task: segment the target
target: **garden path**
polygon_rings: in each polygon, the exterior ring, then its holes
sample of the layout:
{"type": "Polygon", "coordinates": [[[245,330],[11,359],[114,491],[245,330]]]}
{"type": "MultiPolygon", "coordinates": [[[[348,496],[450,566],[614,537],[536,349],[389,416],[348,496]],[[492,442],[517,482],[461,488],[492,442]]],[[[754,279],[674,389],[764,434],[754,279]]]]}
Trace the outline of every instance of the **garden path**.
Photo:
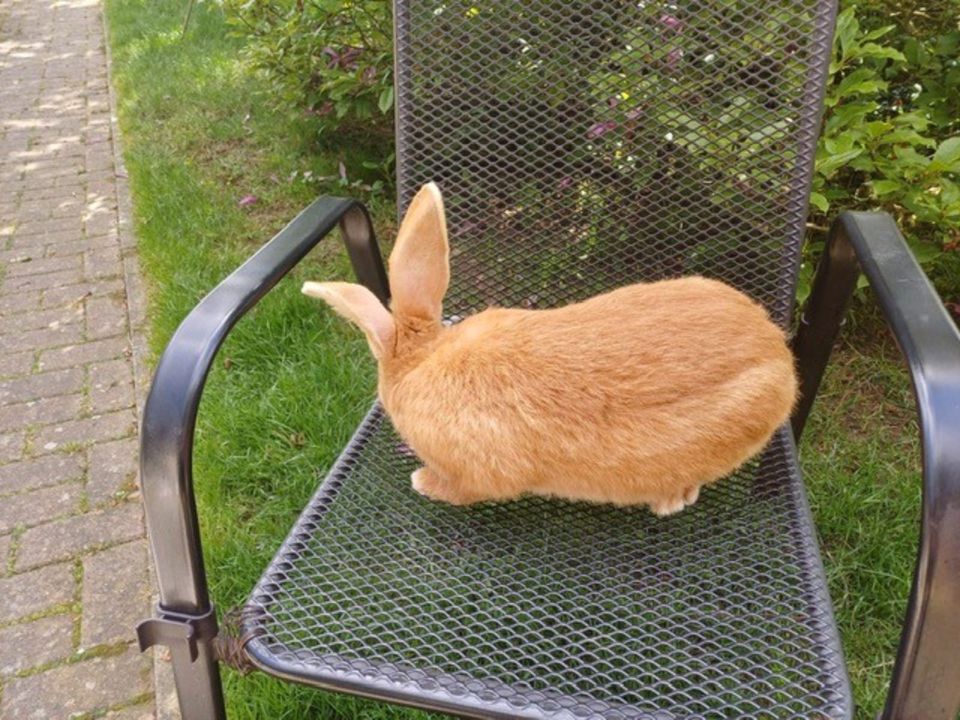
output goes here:
{"type": "Polygon", "coordinates": [[[137,483],[137,407],[141,389],[143,300],[129,220],[128,197],[113,119],[102,8],[98,0],[5,0],[0,6],[0,716],[6,720],[102,716],[119,720],[153,720],[157,715],[151,657],[137,652],[133,625],[148,614],[150,591],[147,544],[137,483]]]}

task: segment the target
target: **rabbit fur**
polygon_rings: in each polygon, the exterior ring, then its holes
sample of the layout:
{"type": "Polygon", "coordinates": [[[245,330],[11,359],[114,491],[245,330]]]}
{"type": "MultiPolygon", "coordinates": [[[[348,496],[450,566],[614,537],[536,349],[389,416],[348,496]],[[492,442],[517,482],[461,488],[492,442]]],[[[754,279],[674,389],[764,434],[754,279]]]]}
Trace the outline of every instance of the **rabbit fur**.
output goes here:
{"type": "Polygon", "coordinates": [[[321,298],[362,329],[379,364],[379,396],[397,431],[425,464],[412,474],[413,489],[429,498],[455,504],[508,500],[527,494],[623,505],[647,504],[657,515],[673,514],[696,501],[701,486],[729,474],[762,449],[790,413],[797,391],[793,360],[783,332],[756,301],[719,281],[695,277],[629,285],[568,306],[542,310],[490,308],[449,327],[441,323],[442,303],[449,281],[449,251],[442,197],[433,182],[421,188],[407,211],[389,262],[390,311],[364,286],[337,282],[304,284],[303,293],[321,298]]]}

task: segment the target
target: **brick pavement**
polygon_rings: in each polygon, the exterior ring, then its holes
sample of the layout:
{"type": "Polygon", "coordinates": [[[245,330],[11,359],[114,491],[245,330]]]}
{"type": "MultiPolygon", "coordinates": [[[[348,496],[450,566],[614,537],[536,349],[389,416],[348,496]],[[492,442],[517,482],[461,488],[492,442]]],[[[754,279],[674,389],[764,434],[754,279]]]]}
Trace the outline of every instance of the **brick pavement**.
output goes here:
{"type": "Polygon", "coordinates": [[[132,241],[125,228],[126,186],[116,160],[101,8],[98,0],[4,0],[0,5],[0,718],[156,718],[151,659],[136,652],[132,625],[148,612],[150,592],[145,534],[136,481],[136,418],[142,302],[132,241]]]}

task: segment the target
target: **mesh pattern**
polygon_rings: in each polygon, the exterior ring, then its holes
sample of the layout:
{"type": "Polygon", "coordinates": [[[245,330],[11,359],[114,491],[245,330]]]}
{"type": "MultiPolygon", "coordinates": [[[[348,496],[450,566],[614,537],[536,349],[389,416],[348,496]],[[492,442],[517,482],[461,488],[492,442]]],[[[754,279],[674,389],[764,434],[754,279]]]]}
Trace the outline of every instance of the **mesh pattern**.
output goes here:
{"type": "Polygon", "coordinates": [[[699,502],[679,515],[661,520],[644,511],[534,499],[462,509],[430,502],[411,491],[408,478],[416,464],[379,411],[375,409],[313,500],[250,598],[245,631],[255,638],[246,649],[267,670],[328,687],[386,686],[396,693],[430,698],[489,715],[630,718],[847,718],[850,708],[848,689],[803,494],[794,466],[792,445],[781,433],[762,457],[736,475],[702,491],[699,502]]]}
{"type": "Polygon", "coordinates": [[[451,235],[453,284],[447,299],[447,312],[462,314],[491,305],[545,307],[581,299],[614,285],[699,273],[724,280],[763,302],[782,325],[790,312],[834,10],[831,0],[686,0],[666,2],[625,2],[621,0],[500,0],[490,3],[448,0],[397,3],[398,171],[402,207],[422,183],[435,179],[443,189],[451,235]]]}

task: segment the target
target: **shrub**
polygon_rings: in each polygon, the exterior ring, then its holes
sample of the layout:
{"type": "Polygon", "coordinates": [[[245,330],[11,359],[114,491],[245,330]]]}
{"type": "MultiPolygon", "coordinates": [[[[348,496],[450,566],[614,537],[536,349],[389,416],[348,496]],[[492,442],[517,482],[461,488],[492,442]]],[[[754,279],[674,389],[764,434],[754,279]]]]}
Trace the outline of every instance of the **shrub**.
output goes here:
{"type": "MultiPolygon", "coordinates": [[[[924,267],[933,272],[944,293],[960,293],[960,83],[960,32],[952,0],[897,0],[842,0],[829,78],[823,128],[816,155],[810,223],[799,290],[801,300],[808,291],[813,265],[834,215],[841,209],[883,209],[894,215],[924,267]]],[[[373,146],[388,161],[374,169],[386,180],[392,175],[393,88],[391,4],[385,0],[221,0],[234,26],[248,37],[245,51],[252,65],[272,80],[275,104],[307,113],[317,120],[321,138],[339,137],[373,146]]],[[[597,140],[613,128],[634,128],[632,132],[661,132],[656,118],[645,117],[642,124],[629,117],[629,103],[623,103],[624,121],[596,127],[597,140]]],[[[777,141],[776,127],[760,133],[770,143],[777,141]]],[[[342,168],[340,184],[350,185],[342,168]]],[[[610,94],[602,81],[596,88],[610,94]]],[[[617,58],[625,65],[632,58],[617,58]]]]}
{"type": "Polygon", "coordinates": [[[250,39],[244,49],[251,64],[269,78],[275,90],[273,100],[280,107],[300,110],[317,118],[322,132],[392,138],[393,78],[392,53],[392,23],[389,3],[382,0],[223,0],[224,9],[233,26],[250,39]]]}
{"type": "Polygon", "coordinates": [[[887,12],[881,2],[861,7],[848,3],[839,16],[830,71],[823,128],[817,150],[808,241],[801,275],[800,300],[808,293],[815,257],[822,247],[828,225],[837,211],[844,209],[883,209],[893,214],[920,262],[934,274],[945,293],[958,292],[958,246],[960,239],[960,67],[957,62],[960,35],[945,8],[943,14],[918,25],[910,22],[911,14],[887,12]],[[880,23],[890,17],[899,18],[907,27],[880,23]],[[862,24],[855,14],[863,8],[865,13],[862,24]]]}

